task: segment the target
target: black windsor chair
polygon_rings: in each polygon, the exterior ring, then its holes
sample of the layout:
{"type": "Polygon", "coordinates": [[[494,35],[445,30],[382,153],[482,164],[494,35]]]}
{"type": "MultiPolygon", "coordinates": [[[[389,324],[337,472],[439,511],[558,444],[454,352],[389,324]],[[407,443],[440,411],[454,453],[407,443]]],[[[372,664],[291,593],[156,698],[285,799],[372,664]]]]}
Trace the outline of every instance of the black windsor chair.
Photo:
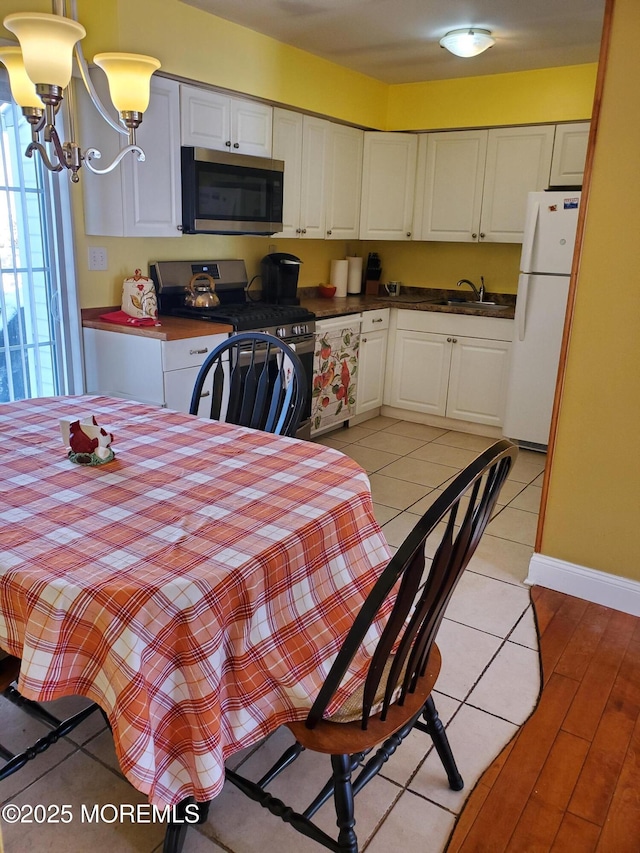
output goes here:
{"type": "MultiPolygon", "coordinates": [[[[500,440],[481,454],[457,476],[419,520],[382,573],[357,616],[305,721],[286,724],[296,740],[257,783],[236,770],[226,769],[226,778],[246,795],[307,837],[338,853],[358,853],[358,843],[355,831],[354,798],[376,774],[414,728],[429,734],[444,767],[450,788],[460,791],[464,785],[431,694],[439,674],[441,658],[434,640],[455,587],[469,562],[494,511],[498,496],[517,456],[517,447],[507,440],[500,440]],[[331,776],[305,810],[300,813],[272,795],[265,789],[307,749],[331,756],[331,776]],[[393,605],[370,661],[367,676],[360,690],[329,717],[326,712],[353,659],[381,609],[393,605]],[[333,796],[338,834],[335,840],[312,821],[314,814],[333,796]],[[425,557],[425,542],[436,549],[430,568],[425,557]]],[[[185,831],[176,825],[167,829],[164,853],[179,853],[185,831]]],[[[201,804],[202,814],[205,818],[209,804],[201,804]]]]}
{"type": "Polygon", "coordinates": [[[307,393],[307,380],[301,360],[290,346],[276,337],[262,332],[241,332],[231,336],[207,356],[196,379],[190,406],[190,414],[198,414],[202,399],[210,394],[211,400],[208,416],[212,419],[249,427],[284,436],[295,436],[300,422],[307,393]]]}

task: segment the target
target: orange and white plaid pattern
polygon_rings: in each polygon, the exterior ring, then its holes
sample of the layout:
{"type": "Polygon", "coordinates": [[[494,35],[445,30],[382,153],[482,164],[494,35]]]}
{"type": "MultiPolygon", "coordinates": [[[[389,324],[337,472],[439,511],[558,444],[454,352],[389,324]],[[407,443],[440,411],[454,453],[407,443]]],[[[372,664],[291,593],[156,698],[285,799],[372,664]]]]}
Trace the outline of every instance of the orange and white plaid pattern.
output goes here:
{"type": "MultiPolygon", "coordinates": [[[[222,424],[132,402],[101,397],[63,397],[0,405],[0,647],[23,658],[19,687],[25,696],[41,701],[77,693],[98,702],[109,715],[120,766],[130,782],[160,808],[190,795],[203,802],[217,796],[224,782],[224,758],[264,737],[285,721],[304,718],[352,620],[389,557],[386,542],[374,518],[369,483],[362,469],[337,451],[313,444],[222,424]],[[115,461],[98,467],[82,467],[67,460],[58,427],[58,419],[90,416],[114,436],[115,461]]],[[[365,661],[357,658],[335,706],[355,689],[365,661]]]]}

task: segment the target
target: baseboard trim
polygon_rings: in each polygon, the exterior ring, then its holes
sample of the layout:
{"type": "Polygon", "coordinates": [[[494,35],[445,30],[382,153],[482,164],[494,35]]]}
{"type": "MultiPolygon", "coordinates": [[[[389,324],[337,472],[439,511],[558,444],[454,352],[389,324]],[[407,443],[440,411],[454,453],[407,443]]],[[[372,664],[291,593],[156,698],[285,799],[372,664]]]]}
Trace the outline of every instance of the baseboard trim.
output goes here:
{"type": "Polygon", "coordinates": [[[640,582],[574,564],[535,552],[530,560],[528,576],[525,582],[529,585],[537,585],[577,597],[636,616],[640,616],[640,582]]]}

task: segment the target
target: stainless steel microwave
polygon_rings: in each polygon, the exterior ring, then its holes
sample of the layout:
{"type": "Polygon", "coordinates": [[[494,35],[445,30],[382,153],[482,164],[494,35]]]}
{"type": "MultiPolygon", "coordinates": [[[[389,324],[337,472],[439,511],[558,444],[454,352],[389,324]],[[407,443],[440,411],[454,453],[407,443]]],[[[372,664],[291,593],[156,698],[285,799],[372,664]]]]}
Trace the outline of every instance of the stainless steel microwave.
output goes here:
{"type": "Polygon", "coordinates": [[[181,154],[183,233],[244,234],[269,235],[282,230],[284,162],[272,159],[218,151],[196,147],[182,146],[181,154]]]}

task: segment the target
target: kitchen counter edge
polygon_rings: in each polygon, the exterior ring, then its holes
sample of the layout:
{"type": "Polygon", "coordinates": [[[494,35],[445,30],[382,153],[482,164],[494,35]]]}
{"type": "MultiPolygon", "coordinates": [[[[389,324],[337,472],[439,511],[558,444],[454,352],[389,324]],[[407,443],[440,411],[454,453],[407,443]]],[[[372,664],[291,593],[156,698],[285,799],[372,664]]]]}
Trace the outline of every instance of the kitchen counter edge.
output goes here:
{"type": "Polygon", "coordinates": [[[228,335],[234,331],[231,325],[194,319],[164,316],[159,317],[161,325],[157,326],[127,326],[100,320],[100,315],[119,310],[119,306],[102,308],[82,309],[81,314],[83,327],[167,341],[186,339],[195,337],[217,335],[221,334],[228,335]]]}

